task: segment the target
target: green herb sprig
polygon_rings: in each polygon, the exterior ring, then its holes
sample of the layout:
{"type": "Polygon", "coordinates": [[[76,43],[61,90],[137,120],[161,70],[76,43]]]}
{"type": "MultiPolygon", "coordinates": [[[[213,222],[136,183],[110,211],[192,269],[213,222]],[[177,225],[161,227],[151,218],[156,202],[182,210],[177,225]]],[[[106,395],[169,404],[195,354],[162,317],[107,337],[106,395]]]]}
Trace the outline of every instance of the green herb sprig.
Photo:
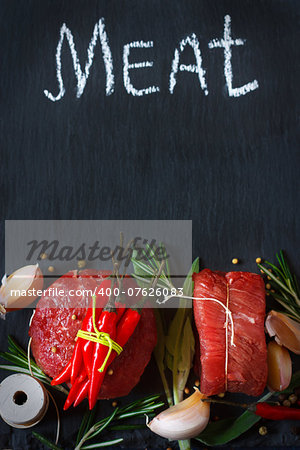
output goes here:
{"type": "Polygon", "coordinates": [[[101,443],[96,443],[88,445],[84,445],[86,441],[98,437],[105,430],[129,430],[144,427],[146,425],[139,424],[135,425],[131,424],[123,424],[119,425],[115,423],[126,419],[135,417],[136,418],[140,418],[146,416],[153,416],[155,410],[164,406],[164,402],[158,401],[160,395],[153,395],[131,403],[123,407],[116,407],[112,414],[91,426],[93,419],[94,411],[87,412],[84,418],[78,434],[75,450],[85,450],[103,447],[109,447],[117,444],[123,442],[123,438],[107,441],[101,441],[101,443]]]}
{"type": "Polygon", "coordinates": [[[37,439],[46,447],[52,450],[63,450],[63,449],[54,443],[44,436],[39,433],[36,432],[32,432],[33,437],[37,439]]]}
{"type": "MultiPolygon", "coordinates": [[[[133,417],[140,418],[146,416],[153,417],[155,410],[165,405],[162,401],[158,401],[160,395],[152,395],[119,408],[115,408],[112,414],[96,423],[92,426],[96,411],[96,407],[91,411],[88,410],[84,416],[78,432],[76,443],[76,450],[82,449],[85,450],[104,447],[109,447],[122,442],[123,438],[83,446],[86,441],[96,437],[105,430],[129,430],[141,428],[145,428],[145,424],[138,424],[118,423],[133,417]]],[[[0,356],[4,359],[16,365],[0,365],[0,368],[15,372],[29,374],[27,355],[23,348],[19,346],[11,336],[8,336],[8,352],[1,352],[0,356]]],[[[44,373],[31,358],[31,366],[34,377],[38,379],[44,384],[51,385],[51,378],[44,374],[44,373]]],[[[33,436],[49,448],[53,450],[62,450],[60,447],[44,436],[34,431],[33,436]]],[[[68,395],[68,390],[60,386],[54,386],[52,387],[68,395]]]]}
{"type": "Polygon", "coordinates": [[[135,249],[133,249],[131,260],[134,268],[134,273],[131,274],[133,278],[135,278],[140,287],[149,287],[152,281],[155,277],[161,266],[162,260],[163,260],[165,264],[166,272],[162,270],[158,280],[156,286],[161,288],[174,289],[174,287],[170,279],[170,271],[167,257],[167,253],[165,248],[163,244],[159,244],[159,247],[162,258],[158,259],[155,254],[157,249],[154,250],[149,244],[146,244],[145,249],[140,249],[141,255],[142,256],[138,256],[138,251],[135,249]],[[142,261],[142,257],[146,262],[142,261]]]}
{"type": "MultiPolygon", "coordinates": [[[[0,357],[9,362],[14,364],[12,365],[5,365],[1,364],[0,369],[31,375],[28,365],[28,359],[27,354],[15,341],[11,336],[8,336],[8,352],[0,352],[0,357]]],[[[46,375],[31,358],[30,360],[33,376],[45,384],[51,386],[51,378],[46,375]]],[[[68,390],[62,386],[58,385],[52,387],[68,396],[68,390]]]]}
{"type": "Polygon", "coordinates": [[[268,261],[263,262],[269,267],[266,267],[260,263],[258,266],[262,272],[268,276],[268,281],[271,286],[271,295],[287,311],[286,315],[300,322],[300,291],[298,282],[296,276],[292,273],[282,250],[276,255],[279,266],[277,266],[268,261]]]}
{"type": "MultiPolygon", "coordinates": [[[[154,416],[156,410],[164,406],[164,403],[158,400],[161,395],[152,395],[139,400],[135,401],[122,407],[118,407],[108,416],[93,424],[96,412],[97,406],[94,407],[92,411],[87,410],[82,420],[78,433],[74,450],[87,450],[113,446],[119,444],[125,440],[122,438],[118,438],[99,442],[95,442],[88,445],[85,445],[87,441],[97,438],[105,431],[119,431],[140,429],[146,427],[146,423],[140,424],[136,424],[126,423],[126,419],[137,418],[141,418],[145,419],[145,415],[151,418],[154,416]]],[[[39,433],[33,432],[33,436],[40,441],[47,447],[53,450],[63,450],[50,440],[39,433]]]]}

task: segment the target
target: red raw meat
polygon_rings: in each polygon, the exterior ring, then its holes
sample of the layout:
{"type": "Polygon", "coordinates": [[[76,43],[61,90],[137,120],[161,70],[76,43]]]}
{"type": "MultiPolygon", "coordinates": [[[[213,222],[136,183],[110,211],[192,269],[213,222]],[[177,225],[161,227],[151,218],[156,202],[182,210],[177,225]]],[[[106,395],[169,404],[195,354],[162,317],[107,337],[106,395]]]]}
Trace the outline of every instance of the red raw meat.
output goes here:
{"type": "MultiPolygon", "coordinates": [[[[29,334],[32,338],[31,348],[34,358],[41,369],[52,378],[56,377],[71,358],[76,336],[91,300],[91,296],[70,297],[67,293],[70,289],[75,290],[93,290],[101,284],[108,272],[85,270],[80,272],[76,271],[69,272],[54,282],[38,302],[35,313],[30,326],[29,334]],[[59,290],[63,290],[66,294],[59,296],[59,290]],[[55,353],[51,352],[52,347],[57,348],[55,353]],[[76,320],[71,319],[76,314],[76,320]]],[[[113,371],[112,375],[106,375],[98,398],[113,398],[127,395],[138,382],[149,361],[157,339],[155,317],[152,308],[144,308],[137,328],[124,348],[123,352],[114,360],[110,367],[113,371]]],[[[132,279],[124,279],[124,288],[137,286],[132,279]]],[[[138,297],[133,297],[135,302],[138,297]]]]}
{"type": "MultiPolygon", "coordinates": [[[[194,297],[201,298],[207,297],[216,299],[226,305],[228,300],[228,306],[231,312],[234,326],[234,346],[230,345],[231,331],[231,325],[228,319],[228,353],[227,376],[227,391],[234,392],[241,392],[254,396],[259,396],[265,388],[267,376],[267,354],[264,329],[265,307],[265,292],[263,280],[259,275],[245,272],[230,272],[226,274],[205,269],[198,274],[194,274],[194,297]]],[[[218,303],[208,300],[194,300],[194,313],[196,326],[199,334],[201,361],[201,392],[207,395],[214,395],[226,391],[226,311],[218,303]]]]}

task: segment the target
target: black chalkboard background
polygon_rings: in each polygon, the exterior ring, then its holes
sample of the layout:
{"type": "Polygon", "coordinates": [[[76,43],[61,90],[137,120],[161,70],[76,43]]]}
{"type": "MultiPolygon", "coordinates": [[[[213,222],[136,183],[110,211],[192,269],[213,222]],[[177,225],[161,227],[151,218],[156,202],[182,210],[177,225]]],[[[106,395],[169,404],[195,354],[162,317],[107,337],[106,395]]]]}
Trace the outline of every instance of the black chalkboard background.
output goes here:
{"type": "MultiPolygon", "coordinates": [[[[193,257],[200,256],[202,266],[230,271],[232,257],[241,258],[240,270],[256,270],[255,259],[258,255],[271,260],[281,247],[287,251],[296,273],[300,274],[299,251],[299,153],[297,149],[297,128],[299,21],[299,2],[272,0],[155,1],[0,0],[1,64],[0,78],[1,114],[0,130],[1,134],[1,249],[4,254],[4,219],[193,219],[193,257]],[[99,43],[96,48],[94,62],[83,95],[76,99],[76,83],[69,47],[64,43],[62,54],[62,72],[66,92],[62,100],[52,103],[42,92],[47,89],[57,96],[55,54],[61,25],[65,22],[72,31],[79,59],[83,68],[95,23],[103,16],[114,63],[115,93],[105,96],[105,72],[99,43]],[[181,39],[194,32],[199,40],[209,93],[205,96],[195,73],[179,72],[173,95],[168,90],[170,72],[175,49],[181,39]],[[233,87],[258,79],[259,89],[238,98],[229,97],[225,84],[223,49],[208,49],[208,41],[223,37],[224,17],[228,13],[232,18],[232,37],[246,39],[245,45],[232,47],[233,87]],[[134,61],[154,60],[153,68],[131,71],[132,83],[139,89],[152,85],[160,86],[160,93],[138,97],[129,96],[124,87],[122,69],[123,45],[136,40],[153,40],[153,48],[133,50],[130,59],[134,61]]],[[[289,424],[283,424],[280,432],[277,424],[271,426],[268,438],[258,438],[257,428],[235,443],[241,446],[300,444],[298,438],[291,436],[289,424]]],[[[12,431],[1,422],[0,448],[27,449],[41,448],[31,438],[31,432],[12,431]]],[[[1,349],[5,348],[6,334],[13,333],[25,344],[29,310],[9,315],[5,323],[1,323],[1,349]]],[[[148,433],[137,433],[128,436],[128,448],[164,448],[169,445],[148,433]]],[[[79,423],[81,411],[63,418],[63,441],[67,446],[67,440],[79,423]]],[[[54,435],[54,419],[51,415],[39,427],[45,434],[54,435]]],[[[149,367],[135,394],[144,393],[148,378],[153,378],[154,365],[149,367]]],[[[179,63],[195,64],[193,52],[187,45],[179,63]]],[[[147,386],[148,391],[161,388],[158,381],[157,386],[147,386]]],[[[4,256],[0,264],[4,273],[4,256]]]]}

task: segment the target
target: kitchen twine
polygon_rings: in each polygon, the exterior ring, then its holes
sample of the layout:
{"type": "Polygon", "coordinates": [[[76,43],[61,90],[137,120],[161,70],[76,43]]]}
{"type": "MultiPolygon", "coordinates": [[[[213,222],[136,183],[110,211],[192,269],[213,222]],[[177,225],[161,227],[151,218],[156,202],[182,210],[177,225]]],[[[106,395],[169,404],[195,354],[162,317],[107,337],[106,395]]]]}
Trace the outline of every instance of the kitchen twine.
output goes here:
{"type": "Polygon", "coordinates": [[[107,354],[104,361],[102,365],[98,370],[101,372],[103,372],[113,349],[118,355],[123,351],[123,348],[116,342],[111,339],[109,333],[101,332],[97,329],[96,322],[96,316],[95,318],[96,310],[96,298],[97,297],[93,296],[92,314],[92,318],[93,322],[94,332],[85,331],[80,329],[77,334],[77,337],[97,343],[99,343],[108,347],[109,347],[107,354]]]}
{"type": "MultiPolygon", "coordinates": [[[[57,445],[59,439],[60,431],[60,417],[58,407],[54,398],[47,388],[44,386],[46,392],[50,397],[55,407],[57,418],[57,430],[56,434],[55,445],[57,445]]],[[[31,360],[30,355],[32,338],[30,337],[28,344],[27,351],[27,356],[28,366],[30,373],[31,377],[39,381],[33,374],[31,364],[31,360]]],[[[34,310],[29,322],[29,328],[30,326],[35,313],[35,310],[34,310]]]]}
{"type": "Polygon", "coordinates": [[[156,300],[160,304],[165,304],[169,299],[174,297],[187,299],[192,300],[203,300],[212,301],[218,303],[226,312],[226,319],[224,325],[226,331],[225,338],[226,349],[225,356],[225,390],[227,390],[228,384],[228,351],[229,353],[228,346],[228,327],[229,325],[228,318],[231,324],[231,333],[230,346],[237,347],[234,343],[234,324],[232,316],[232,313],[229,308],[229,286],[227,283],[226,306],[220,301],[214,298],[208,297],[196,297],[177,294],[173,295],[165,296],[163,301],[156,300]]]}

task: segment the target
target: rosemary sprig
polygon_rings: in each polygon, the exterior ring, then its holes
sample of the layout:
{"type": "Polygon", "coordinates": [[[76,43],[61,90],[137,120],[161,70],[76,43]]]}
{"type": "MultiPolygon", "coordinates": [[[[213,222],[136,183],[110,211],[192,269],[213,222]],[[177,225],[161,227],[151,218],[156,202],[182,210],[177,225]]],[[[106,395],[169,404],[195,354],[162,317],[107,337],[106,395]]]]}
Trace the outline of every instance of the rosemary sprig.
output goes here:
{"type": "MultiPolygon", "coordinates": [[[[134,270],[132,277],[136,279],[140,287],[149,287],[158,270],[159,270],[162,262],[162,259],[158,260],[155,255],[155,251],[147,244],[145,249],[140,249],[141,256],[138,256],[138,252],[135,248],[133,251],[131,260],[133,264],[134,270]],[[148,262],[146,264],[142,259],[142,258],[148,262]]],[[[157,282],[157,287],[171,289],[175,289],[170,279],[169,272],[169,267],[168,263],[167,258],[162,258],[166,265],[167,275],[163,269],[157,282]]],[[[166,256],[166,250],[162,243],[160,245],[161,253],[166,256]]]]}
{"type": "Polygon", "coordinates": [[[36,432],[32,432],[33,436],[37,439],[45,446],[52,450],[63,450],[63,449],[52,442],[47,438],[40,434],[36,432]]]}
{"type": "Polygon", "coordinates": [[[76,446],[78,445],[82,438],[88,431],[92,425],[96,411],[97,407],[97,405],[91,410],[87,409],[87,410],[83,417],[77,436],[76,442],[76,446]]]}
{"type": "MultiPolygon", "coordinates": [[[[264,261],[268,268],[261,264],[258,265],[262,272],[268,276],[268,281],[271,286],[271,294],[274,299],[286,309],[286,314],[290,317],[300,322],[300,291],[298,282],[295,274],[292,274],[291,270],[282,250],[276,254],[276,256],[279,266],[277,266],[268,261],[264,261]]],[[[270,293],[270,290],[266,291],[270,293]]]]}
{"type": "MultiPolygon", "coordinates": [[[[92,425],[96,411],[96,406],[92,411],[87,410],[83,418],[79,429],[75,446],[75,450],[86,450],[107,447],[111,447],[124,441],[123,437],[106,441],[97,442],[87,445],[83,445],[88,441],[97,437],[104,431],[118,431],[131,430],[145,428],[146,424],[134,424],[122,423],[125,419],[133,417],[144,418],[145,415],[151,418],[155,415],[155,410],[164,406],[163,402],[158,401],[160,395],[152,395],[136,401],[122,407],[117,407],[111,414],[92,425]]],[[[54,450],[63,450],[47,438],[37,433],[33,432],[33,436],[44,444],[47,448],[54,450]]]]}
{"type": "Polygon", "coordinates": [[[86,450],[96,448],[112,446],[122,442],[123,438],[107,441],[100,441],[102,442],[88,445],[84,445],[88,440],[96,438],[105,430],[124,430],[140,428],[142,424],[134,425],[125,423],[120,425],[115,423],[133,417],[143,417],[146,415],[154,415],[155,410],[164,406],[164,402],[158,401],[160,395],[153,395],[131,403],[123,407],[119,407],[115,408],[111,415],[99,421],[92,426],[90,418],[93,413],[93,411],[89,413],[84,417],[80,429],[84,431],[80,440],[77,438],[75,450],[86,450]],[[88,427],[86,424],[88,421],[88,427]]]}
{"type": "MultiPolygon", "coordinates": [[[[8,352],[0,352],[0,357],[9,362],[14,364],[10,365],[1,364],[0,369],[6,370],[14,372],[22,373],[30,375],[30,371],[28,366],[28,362],[27,355],[24,349],[17,344],[11,336],[8,336],[8,352]]],[[[33,376],[45,384],[51,386],[51,378],[46,375],[38,366],[32,359],[30,359],[33,376]]],[[[68,396],[68,390],[62,386],[58,385],[52,387],[68,396]]]]}

